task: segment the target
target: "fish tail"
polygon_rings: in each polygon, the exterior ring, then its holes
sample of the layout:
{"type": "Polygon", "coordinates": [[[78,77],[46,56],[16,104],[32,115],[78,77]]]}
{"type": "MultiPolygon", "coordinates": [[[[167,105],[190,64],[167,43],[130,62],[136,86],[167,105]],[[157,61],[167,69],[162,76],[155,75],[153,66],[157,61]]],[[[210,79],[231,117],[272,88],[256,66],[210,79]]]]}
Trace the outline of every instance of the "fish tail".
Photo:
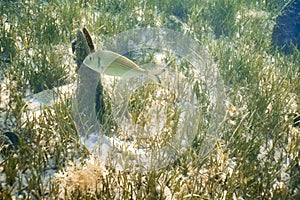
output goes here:
{"type": "Polygon", "coordinates": [[[152,80],[158,83],[161,83],[161,81],[159,77],[157,76],[161,74],[166,70],[164,69],[156,69],[154,70],[149,71],[149,74],[148,74],[152,80]]]}
{"type": "Polygon", "coordinates": [[[148,74],[148,77],[152,80],[157,83],[161,83],[161,82],[160,78],[156,75],[148,74]]]}

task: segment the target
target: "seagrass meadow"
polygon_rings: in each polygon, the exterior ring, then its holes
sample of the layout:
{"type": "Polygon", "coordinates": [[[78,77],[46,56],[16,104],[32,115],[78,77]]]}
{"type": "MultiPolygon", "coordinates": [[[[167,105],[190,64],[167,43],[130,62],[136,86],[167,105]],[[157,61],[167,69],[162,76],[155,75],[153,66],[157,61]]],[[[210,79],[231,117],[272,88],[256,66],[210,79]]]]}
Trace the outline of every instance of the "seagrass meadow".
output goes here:
{"type": "MultiPolygon", "coordinates": [[[[272,34],[276,21],[282,10],[291,1],[285,0],[167,0],[127,0],[123,1],[111,0],[71,1],[61,0],[47,1],[37,0],[19,1],[0,1],[0,91],[0,199],[173,199],[300,199],[300,129],[299,125],[300,65],[300,51],[295,47],[287,54],[283,53],[280,48],[272,46],[272,34]],[[162,168],[152,171],[119,171],[102,163],[81,143],[71,111],[72,98],[67,92],[73,90],[72,85],[77,80],[76,65],[70,43],[76,37],[77,29],[88,28],[97,50],[107,38],[128,30],[145,27],[164,28],[174,30],[192,38],[201,46],[205,48],[219,71],[224,83],[224,110],[225,116],[219,128],[214,146],[206,155],[200,154],[203,143],[196,136],[191,146],[173,162],[162,168]],[[58,92],[56,101],[49,106],[27,100],[38,98],[54,98],[50,91],[58,87],[64,88],[64,92],[58,92]]],[[[139,117],[140,101],[136,100],[131,104],[132,116],[137,123],[143,123],[139,117]]],[[[137,91],[135,98],[142,95],[150,96],[154,89],[146,86],[142,91],[137,91]]],[[[137,62],[148,57],[139,58],[131,57],[137,62]]],[[[115,135],[113,131],[108,136],[115,135]]]]}

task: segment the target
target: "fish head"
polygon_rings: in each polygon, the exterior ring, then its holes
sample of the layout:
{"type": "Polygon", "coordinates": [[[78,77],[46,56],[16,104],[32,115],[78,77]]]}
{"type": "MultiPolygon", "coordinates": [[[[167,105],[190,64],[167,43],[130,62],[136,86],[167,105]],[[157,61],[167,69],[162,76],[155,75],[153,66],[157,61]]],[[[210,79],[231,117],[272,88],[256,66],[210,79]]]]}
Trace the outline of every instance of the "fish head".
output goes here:
{"type": "Polygon", "coordinates": [[[84,59],[83,64],[95,71],[100,72],[98,73],[102,73],[101,59],[99,55],[95,53],[91,53],[93,54],[90,54],[84,59]]]}

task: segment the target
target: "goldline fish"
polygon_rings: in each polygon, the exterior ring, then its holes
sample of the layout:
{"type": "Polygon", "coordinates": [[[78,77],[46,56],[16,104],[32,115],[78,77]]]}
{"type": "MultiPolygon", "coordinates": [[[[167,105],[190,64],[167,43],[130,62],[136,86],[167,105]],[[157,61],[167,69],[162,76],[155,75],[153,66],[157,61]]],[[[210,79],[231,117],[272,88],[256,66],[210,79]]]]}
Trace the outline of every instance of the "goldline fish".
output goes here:
{"type": "Polygon", "coordinates": [[[117,53],[111,51],[105,50],[99,50],[89,55],[84,59],[83,64],[95,71],[96,71],[101,74],[103,73],[107,75],[116,76],[123,76],[130,77],[138,75],[143,75],[148,76],[153,80],[156,82],[160,83],[159,77],[157,76],[165,71],[165,69],[146,70],[146,69],[141,68],[135,63],[129,59],[117,53]]]}

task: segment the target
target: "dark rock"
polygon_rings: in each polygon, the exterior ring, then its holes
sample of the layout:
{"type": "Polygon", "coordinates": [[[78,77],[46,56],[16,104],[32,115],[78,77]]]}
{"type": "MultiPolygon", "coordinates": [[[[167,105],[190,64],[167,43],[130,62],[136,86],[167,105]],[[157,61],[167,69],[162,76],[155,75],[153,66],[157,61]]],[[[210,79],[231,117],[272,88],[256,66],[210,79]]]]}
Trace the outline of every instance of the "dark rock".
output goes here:
{"type": "Polygon", "coordinates": [[[285,54],[289,54],[292,53],[294,47],[296,46],[299,51],[300,49],[300,0],[293,0],[295,1],[291,1],[282,11],[282,13],[276,20],[276,24],[273,30],[272,38],[273,46],[278,48],[282,50],[285,54]]]}
{"type": "Polygon", "coordinates": [[[295,114],[294,116],[293,123],[294,128],[295,127],[299,127],[300,125],[300,114],[295,114]]]}
{"type": "Polygon", "coordinates": [[[18,149],[19,142],[19,138],[17,134],[12,132],[5,132],[0,134],[0,153],[1,155],[6,157],[7,156],[14,152],[14,151],[18,149]]]}
{"type": "Polygon", "coordinates": [[[86,56],[88,56],[90,53],[89,47],[86,39],[82,31],[81,30],[77,30],[77,32],[76,39],[72,41],[72,50],[74,54],[75,52],[75,58],[77,65],[76,71],[77,73],[84,60],[86,56]]]}
{"type": "Polygon", "coordinates": [[[2,134],[9,138],[12,143],[17,150],[19,143],[19,138],[17,134],[13,132],[5,132],[2,134]]]}

